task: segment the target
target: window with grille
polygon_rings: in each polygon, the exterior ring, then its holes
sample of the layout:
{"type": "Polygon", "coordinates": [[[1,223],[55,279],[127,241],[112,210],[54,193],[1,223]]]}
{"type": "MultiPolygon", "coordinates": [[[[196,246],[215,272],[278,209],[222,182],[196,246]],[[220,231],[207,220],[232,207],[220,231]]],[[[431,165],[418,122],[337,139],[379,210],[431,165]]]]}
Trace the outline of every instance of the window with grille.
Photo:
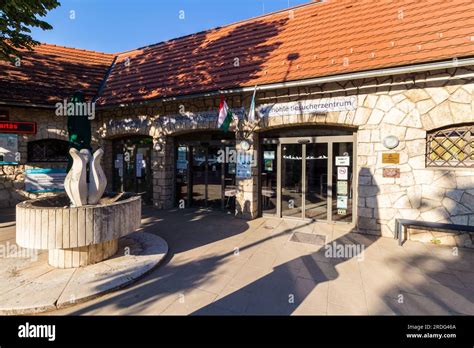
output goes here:
{"type": "Polygon", "coordinates": [[[33,141],[28,143],[28,162],[64,162],[68,161],[68,155],[69,143],[66,141],[55,139],[47,139],[43,140],[33,141]]]}
{"type": "Polygon", "coordinates": [[[434,167],[474,167],[474,125],[470,125],[466,126],[462,126],[454,127],[438,130],[428,133],[427,138],[427,166],[434,167]]]}

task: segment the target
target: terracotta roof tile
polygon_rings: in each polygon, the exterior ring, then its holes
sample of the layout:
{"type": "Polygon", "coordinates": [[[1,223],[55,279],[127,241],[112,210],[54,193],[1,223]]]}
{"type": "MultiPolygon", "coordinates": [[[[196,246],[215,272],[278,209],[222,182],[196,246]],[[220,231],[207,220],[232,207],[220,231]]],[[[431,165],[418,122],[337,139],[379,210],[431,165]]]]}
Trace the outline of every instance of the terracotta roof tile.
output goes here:
{"type": "Polygon", "coordinates": [[[470,40],[474,32],[474,4],[472,0],[401,0],[397,1],[385,0],[372,1],[328,0],[321,3],[313,3],[184,37],[120,54],[100,98],[101,104],[113,104],[140,101],[167,96],[188,94],[214,90],[278,82],[418,63],[474,55],[474,41],[470,40]],[[234,66],[237,57],[239,65],[234,66]]]}
{"type": "MultiPolygon", "coordinates": [[[[119,53],[99,99],[99,104],[110,105],[231,88],[317,77],[462,57],[474,56],[474,0],[358,0],[327,0],[321,3],[315,2],[293,8],[123,53],[119,53]]],[[[64,98],[78,88],[83,88],[90,96],[95,94],[113,59],[113,55],[41,44],[33,53],[27,53],[20,69],[0,63],[0,76],[2,84],[0,99],[36,103],[64,98]]]]}
{"type": "Polygon", "coordinates": [[[41,44],[32,51],[23,51],[19,66],[8,62],[0,62],[0,101],[7,103],[50,105],[69,97],[78,89],[82,89],[88,99],[94,97],[102,81],[113,60],[114,55],[47,44],[41,44]]]}

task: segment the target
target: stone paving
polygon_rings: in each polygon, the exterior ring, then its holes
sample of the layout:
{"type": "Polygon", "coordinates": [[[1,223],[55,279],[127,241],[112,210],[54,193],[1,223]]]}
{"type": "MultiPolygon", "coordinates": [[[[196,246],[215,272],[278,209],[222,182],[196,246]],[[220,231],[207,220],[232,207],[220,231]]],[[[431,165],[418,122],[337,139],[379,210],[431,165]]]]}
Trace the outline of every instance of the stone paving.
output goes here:
{"type": "Polygon", "coordinates": [[[278,219],[262,218],[251,221],[244,221],[222,213],[201,211],[145,211],[143,222],[144,231],[155,233],[167,240],[171,251],[162,265],[133,285],[83,304],[53,312],[50,314],[161,315],[391,315],[431,315],[474,314],[474,252],[469,249],[454,249],[443,246],[408,241],[400,248],[394,239],[351,233],[341,227],[278,219]],[[294,231],[326,235],[326,244],[364,246],[363,254],[348,258],[328,258],[325,254],[327,250],[322,246],[288,241],[294,231]]]}

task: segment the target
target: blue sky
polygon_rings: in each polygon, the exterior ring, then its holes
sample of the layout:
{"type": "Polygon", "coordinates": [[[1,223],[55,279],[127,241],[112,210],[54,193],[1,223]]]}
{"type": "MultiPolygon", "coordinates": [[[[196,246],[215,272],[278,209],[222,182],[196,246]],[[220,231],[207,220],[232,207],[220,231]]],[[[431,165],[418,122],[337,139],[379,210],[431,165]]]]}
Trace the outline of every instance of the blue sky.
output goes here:
{"type": "Polygon", "coordinates": [[[45,16],[46,21],[52,25],[54,29],[48,31],[34,30],[33,36],[37,41],[61,45],[112,53],[136,48],[227,24],[285,8],[305,3],[311,0],[59,0],[62,5],[45,16]],[[184,20],[179,17],[184,14],[184,20]]]}

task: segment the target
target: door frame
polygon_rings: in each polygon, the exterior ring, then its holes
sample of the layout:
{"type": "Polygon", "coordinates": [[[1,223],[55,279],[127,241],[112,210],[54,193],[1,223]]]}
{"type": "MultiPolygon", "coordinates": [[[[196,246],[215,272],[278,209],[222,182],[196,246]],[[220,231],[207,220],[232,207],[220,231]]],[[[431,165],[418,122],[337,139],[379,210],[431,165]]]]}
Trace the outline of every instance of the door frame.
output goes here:
{"type": "MultiPolygon", "coordinates": [[[[273,144],[277,144],[277,173],[276,214],[263,213],[261,204],[259,203],[260,215],[264,217],[275,217],[285,219],[305,221],[315,221],[315,220],[306,218],[305,215],[306,173],[306,167],[305,163],[306,157],[306,144],[317,143],[326,143],[328,147],[328,157],[327,208],[328,220],[316,220],[321,223],[346,225],[355,226],[357,213],[358,192],[357,153],[357,131],[351,135],[319,136],[285,137],[275,138],[263,138],[262,143],[267,142],[273,144]],[[352,178],[352,221],[348,222],[332,221],[333,191],[333,164],[334,160],[333,151],[333,143],[353,143],[352,159],[353,163],[352,178]],[[282,176],[282,144],[302,144],[302,192],[301,217],[283,216],[281,204],[282,176]]],[[[261,201],[261,184],[259,184],[258,191],[259,201],[261,201]]],[[[261,152],[260,156],[264,155],[261,152]]]]}
{"type": "MultiPolygon", "coordinates": [[[[151,141],[153,137],[146,135],[129,135],[127,136],[122,136],[111,139],[112,143],[112,154],[111,158],[112,164],[112,185],[113,190],[124,192],[124,188],[125,180],[132,180],[133,192],[142,195],[142,203],[147,204],[152,204],[153,200],[153,173],[151,168],[153,148],[152,143],[138,144],[145,139],[151,141]],[[139,177],[136,176],[136,158],[139,148],[145,148],[149,153],[149,158],[147,159],[145,177],[146,175],[145,186],[147,187],[147,191],[142,192],[138,192],[138,183],[139,177]],[[117,168],[115,168],[115,162],[117,154],[124,154],[124,151],[117,151],[117,147],[121,145],[129,151],[130,151],[130,162],[133,158],[133,176],[125,178],[126,173],[123,169],[123,176],[119,177],[117,173],[117,168]],[[129,147],[128,142],[132,142],[133,150],[129,147]]],[[[125,159],[122,163],[122,168],[125,168],[125,159]]]]}
{"type": "MultiPolygon", "coordinates": [[[[183,146],[187,146],[187,160],[188,164],[187,177],[188,186],[187,193],[187,201],[186,208],[195,208],[199,206],[193,205],[193,185],[194,187],[193,178],[193,160],[194,162],[193,152],[194,148],[201,147],[204,151],[205,158],[204,175],[205,186],[204,191],[205,199],[205,204],[202,208],[212,208],[209,204],[208,188],[209,162],[209,147],[212,146],[226,151],[226,147],[235,147],[235,143],[231,140],[221,140],[199,141],[188,140],[186,141],[178,141],[175,147],[175,151],[177,152],[179,147],[183,146]]],[[[225,210],[226,203],[225,198],[225,171],[227,163],[227,158],[224,157],[224,161],[221,165],[221,200],[220,209],[225,210]]],[[[176,160],[174,160],[174,172],[176,175],[176,160]]],[[[176,191],[174,200],[176,201],[177,196],[176,191]]]]}

